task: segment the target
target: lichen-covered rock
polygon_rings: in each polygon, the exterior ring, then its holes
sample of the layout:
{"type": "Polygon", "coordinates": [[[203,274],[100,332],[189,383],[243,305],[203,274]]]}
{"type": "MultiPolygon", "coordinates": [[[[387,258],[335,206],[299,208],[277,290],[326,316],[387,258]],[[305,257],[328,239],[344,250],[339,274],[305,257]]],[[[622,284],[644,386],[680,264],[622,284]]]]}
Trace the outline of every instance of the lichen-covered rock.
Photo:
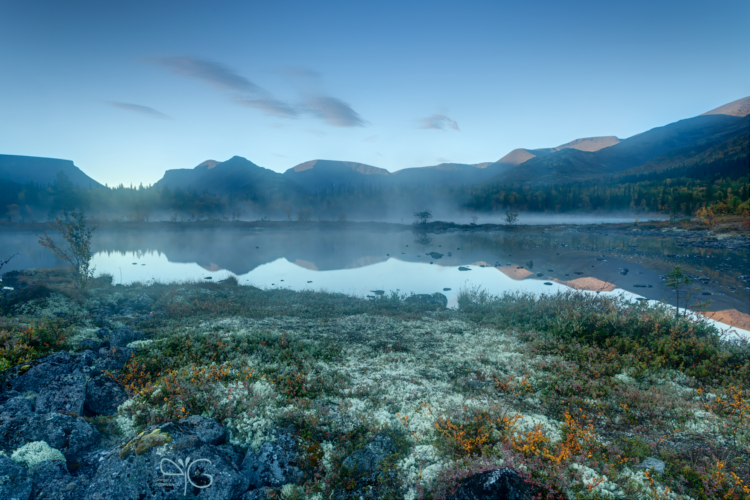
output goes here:
{"type": "Polygon", "coordinates": [[[23,393],[28,391],[39,392],[51,382],[65,375],[71,374],[77,366],[76,359],[67,352],[62,351],[38,360],[34,365],[22,365],[16,368],[10,376],[5,388],[23,393]]]}
{"type": "Polygon", "coordinates": [[[78,371],[72,374],[62,376],[55,380],[50,382],[39,391],[39,395],[36,399],[36,409],[37,413],[46,413],[57,412],[72,413],[76,415],[82,415],[86,393],[86,383],[85,376],[78,371]]]}
{"type": "Polygon", "coordinates": [[[85,500],[129,500],[136,498],[143,500],[161,500],[182,498],[185,491],[199,499],[222,500],[233,500],[239,498],[248,490],[249,480],[240,473],[237,453],[230,447],[207,444],[192,431],[197,427],[212,427],[205,422],[194,425],[189,422],[183,425],[170,423],[147,430],[123,448],[129,448],[126,453],[111,453],[102,462],[85,494],[85,500]]]}
{"type": "Polygon", "coordinates": [[[82,498],[85,492],[88,482],[85,477],[73,477],[66,468],[64,462],[46,461],[33,466],[30,471],[33,478],[33,494],[32,498],[36,499],[53,500],[76,500],[82,498]]]}
{"type": "Polygon", "coordinates": [[[8,452],[35,441],[44,441],[53,448],[60,450],[69,462],[75,461],[81,458],[82,454],[98,444],[100,440],[99,432],[82,419],[58,413],[39,414],[31,411],[31,403],[23,397],[15,397],[8,400],[0,406],[0,449],[8,452]]]}
{"type": "Polygon", "coordinates": [[[254,489],[247,492],[241,497],[241,500],[265,500],[271,496],[269,492],[273,491],[269,488],[263,487],[264,488],[254,489]]]}
{"type": "Polygon", "coordinates": [[[502,468],[470,476],[461,482],[456,492],[448,500],[530,500],[532,496],[532,489],[518,473],[509,468],[502,468]]]}
{"type": "Polygon", "coordinates": [[[267,441],[262,444],[257,454],[249,449],[242,463],[242,473],[250,482],[250,486],[254,488],[269,487],[278,487],[288,484],[296,484],[302,477],[301,471],[295,466],[291,464],[293,457],[289,450],[285,449],[278,443],[267,441]]]}
{"type": "Polygon", "coordinates": [[[227,430],[215,421],[198,415],[194,415],[178,420],[181,427],[193,433],[198,439],[204,443],[214,445],[220,445],[226,443],[228,435],[227,430]]]}
{"type": "Polygon", "coordinates": [[[145,333],[137,330],[131,330],[124,327],[110,333],[110,346],[119,348],[125,347],[130,343],[136,341],[141,340],[145,337],[145,333]]]}
{"type": "Polygon", "coordinates": [[[431,305],[443,308],[447,307],[448,301],[447,297],[441,293],[437,292],[430,295],[428,294],[418,294],[412,295],[404,299],[404,303],[411,304],[418,304],[431,305]]]}
{"type": "Polygon", "coordinates": [[[31,499],[33,479],[25,467],[16,463],[7,456],[0,456],[0,498],[11,500],[27,500],[31,499]]]}
{"type": "Polygon", "coordinates": [[[111,415],[116,413],[119,406],[127,400],[127,394],[122,386],[110,378],[103,376],[97,376],[88,381],[85,387],[85,394],[84,409],[87,414],[100,415],[111,415]]]}
{"type": "Polygon", "coordinates": [[[378,435],[362,449],[353,453],[343,461],[342,465],[347,468],[358,471],[360,473],[377,473],[380,462],[385,458],[397,451],[391,438],[386,435],[378,435]]]}
{"type": "Polygon", "coordinates": [[[110,347],[108,348],[103,348],[99,350],[99,359],[92,373],[96,375],[109,371],[112,372],[120,370],[128,361],[133,354],[133,350],[125,347],[110,347]]]}

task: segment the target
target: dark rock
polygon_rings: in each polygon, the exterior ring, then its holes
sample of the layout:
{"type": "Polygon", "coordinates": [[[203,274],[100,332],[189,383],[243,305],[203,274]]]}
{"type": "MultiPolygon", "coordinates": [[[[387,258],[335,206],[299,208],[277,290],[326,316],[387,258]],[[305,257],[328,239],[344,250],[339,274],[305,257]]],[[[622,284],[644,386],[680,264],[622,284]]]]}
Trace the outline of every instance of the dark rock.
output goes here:
{"type": "Polygon", "coordinates": [[[134,350],[123,347],[112,347],[108,348],[103,348],[99,350],[99,360],[95,367],[95,375],[107,371],[116,371],[121,369],[125,365],[132,355],[133,351],[134,350]]]}
{"type": "Polygon", "coordinates": [[[0,456],[0,498],[12,500],[27,500],[31,499],[33,479],[25,467],[17,464],[7,456],[0,456]]]}
{"type": "Polygon", "coordinates": [[[30,472],[33,478],[33,499],[66,500],[76,500],[81,498],[84,494],[88,481],[86,477],[75,477],[70,474],[63,462],[57,461],[42,462],[30,468],[30,472]]]}
{"type": "Polygon", "coordinates": [[[554,284],[550,282],[544,282],[544,285],[550,286],[554,284]]]}
{"type": "Polygon", "coordinates": [[[538,277],[542,277],[543,275],[543,273],[537,273],[536,276],[538,277]]]}
{"type": "Polygon", "coordinates": [[[9,452],[33,441],[44,441],[52,447],[60,450],[69,462],[79,460],[84,453],[100,442],[100,433],[82,419],[59,413],[40,414],[31,412],[31,403],[23,397],[16,397],[8,400],[0,407],[0,449],[9,452]]]}
{"type": "Polygon", "coordinates": [[[444,288],[443,291],[451,291],[451,288],[444,288]]]}
{"type": "Polygon", "coordinates": [[[198,415],[194,415],[178,420],[181,427],[192,433],[203,443],[217,446],[223,444],[227,441],[227,430],[215,421],[198,415]]]}
{"type": "Polygon", "coordinates": [[[461,266],[457,269],[460,271],[470,271],[471,269],[469,267],[461,266]]]}
{"type": "MultiPolygon", "coordinates": [[[[188,495],[211,500],[237,500],[248,490],[249,480],[243,476],[238,465],[240,457],[231,447],[206,444],[193,430],[200,427],[213,428],[208,422],[189,421],[184,423],[170,423],[148,429],[142,435],[126,444],[119,452],[116,448],[101,463],[84,496],[85,500],[162,500],[183,498],[186,491],[188,495]]],[[[216,437],[217,432],[209,432],[206,436],[216,437]]]]}
{"type": "Polygon", "coordinates": [[[150,310],[153,304],[154,304],[154,300],[144,293],[139,294],[132,302],[132,306],[139,310],[150,310]]]}
{"type": "Polygon", "coordinates": [[[404,303],[411,304],[419,304],[432,305],[440,307],[447,307],[448,300],[446,296],[441,293],[437,292],[430,295],[428,294],[420,294],[412,295],[404,299],[404,303]]]}
{"type": "Polygon", "coordinates": [[[381,290],[371,290],[371,292],[378,296],[384,295],[385,291],[381,290]]]}
{"type": "Polygon", "coordinates": [[[66,375],[56,380],[51,382],[41,389],[36,400],[36,413],[42,413],[61,412],[79,415],[83,415],[84,402],[86,398],[86,383],[85,376],[77,370],[74,374],[66,375]]]}
{"type": "Polygon", "coordinates": [[[107,376],[97,376],[88,381],[85,387],[85,392],[84,409],[88,415],[111,415],[116,413],[119,406],[126,401],[128,397],[123,387],[107,376]]]}
{"type": "Polygon", "coordinates": [[[530,500],[532,496],[532,489],[518,473],[508,468],[502,468],[473,475],[463,480],[456,491],[448,500],[530,500]]]}
{"type": "Polygon", "coordinates": [[[278,443],[264,441],[257,455],[249,449],[241,466],[242,473],[249,481],[250,486],[255,489],[263,487],[280,487],[286,484],[297,484],[302,478],[302,472],[290,462],[294,460],[293,452],[283,447],[278,443]]]}
{"type": "Polygon", "coordinates": [[[101,328],[96,332],[99,337],[103,339],[109,337],[110,333],[110,331],[108,328],[104,327],[102,328],[101,328]]]}
{"type": "MultiPolygon", "coordinates": [[[[14,378],[9,383],[9,388],[22,393],[29,391],[38,392],[49,383],[73,372],[76,367],[75,358],[65,351],[62,351],[41,359],[34,365],[26,371],[14,378]]],[[[21,370],[28,364],[17,368],[17,370],[21,370]]]]}
{"type": "Polygon", "coordinates": [[[273,491],[269,488],[262,488],[251,490],[245,493],[241,498],[241,500],[265,500],[271,496],[269,493],[273,491]]]}
{"type": "Polygon", "coordinates": [[[533,267],[533,260],[531,260],[525,263],[526,267],[528,267],[530,269],[534,268],[533,267]]]}
{"type": "Polygon", "coordinates": [[[131,342],[141,340],[145,337],[145,333],[135,330],[131,330],[124,327],[115,331],[110,334],[110,345],[113,347],[126,347],[131,342]]]}
{"type": "Polygon", "coordinates": [[[431,252],[426,255],[429,255],[435,259],[439,259],[443,257],[443,254],[436,252],[431,252]]]}
{"type": "Polygon", "coordinates": [[[363,448],[354,452],[341,463],[346,469],[355,470],[361,474],[366,474],[370,475],[378,472],[378,466],[382,460],[396,452],[395,446],[391,438],[386,435],[378,435],[374,440],[370,442],[363,448]]]}
{"type": "Polygon", "coordinates": [[[78,342],[79,345],[89,350],[96,351],[105,346],[107,343],[100,340],[87,339],[78,342]]]}

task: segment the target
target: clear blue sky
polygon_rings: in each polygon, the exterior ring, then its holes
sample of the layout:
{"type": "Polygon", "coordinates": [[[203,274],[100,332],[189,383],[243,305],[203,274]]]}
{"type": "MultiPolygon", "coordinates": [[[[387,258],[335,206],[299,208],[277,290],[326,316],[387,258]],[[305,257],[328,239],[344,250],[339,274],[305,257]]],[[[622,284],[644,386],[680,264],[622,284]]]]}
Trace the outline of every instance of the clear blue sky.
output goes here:
{"type": "Polygon", "coordinates": [[[530,1],[520,2],[394,1],[290,2],[281,0],[260,2],[148,1],[0,0],[0,153],[70,159],[101,183],[155,183],[167,168],[190,168],[207,159],[225,160],[237,154],[279,173],[303,161],[318,158],[357,161],[393,170],[448,161],[470,163],[497,160],[512,149],[555,146],[580,137],[612,134],[622,138],[701,113],[750,94],[750,40],[747,36],[749,1],[530,1]]]}

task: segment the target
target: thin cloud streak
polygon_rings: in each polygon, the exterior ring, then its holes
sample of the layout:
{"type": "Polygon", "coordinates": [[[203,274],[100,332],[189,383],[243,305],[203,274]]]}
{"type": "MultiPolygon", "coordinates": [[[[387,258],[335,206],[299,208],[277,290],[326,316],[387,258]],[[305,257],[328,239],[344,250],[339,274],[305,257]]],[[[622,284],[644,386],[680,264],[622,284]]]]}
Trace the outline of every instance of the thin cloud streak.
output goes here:
{"type": "MultiPolygon", "coordinates": [[[[330,125],[338,127],[362,127],[368,124],[350,105],[337,98],[313,92],[301,105],[292,104],[276,98],[268,91],[257,85],[231,68],[218,62],[186,56],[163,56],[148,58],[149,61],[165,68],[175,74],[207,83],[218,89],[232,91],[232,102],[238,105],[259,110],[267,115],[285,118],[298,118],[304,115],[312,115],[330,125]]],[[[317,79],[321,75],[312,69],[300,67],[290,67],[279,70],[280,73],[292,78],[303,79],[317,79]]]]}
{"type": "Polygon", "coordinates": [[[175,74],[202,81],[220,89],[256,94],[265,93],[261,88],[229,67],[217,62],[186,56],[168,56],[149,58],[152,62],[171,70],[175,74]]]}
{"type": "Polygon", "coordinates": [[[286,118],[294,118],[298,117],[300,113],[299,110],[291,105],[279,100],[272,98],[248,99],[238,98],[234,100],[240,105],[260,110],[268,115],[286,118]]]}
{"type": "Polygon", "coordinates": [[[173,120],[173,118],[153,108],[146,106],[129,103],[110,101],[108,101],[108,104],[114,107],[147,116],[153,118],[168,120],[173,120]]]}
{"type": "Polygon", "coordinates": [[[446,130],[446,126],[447,127],[460,132],[459,128],[456,121],[444,115],[434,114],[421,120],[421,128],[427,129],[442,130],[446,130]]]}
{"type": "Polygon", "coordinates": [[[339,99],[332,97],[319,95],[307,99],[306,104],[312,114],[323,120],[330,125],[338,127],[362,127],[368,125],[358,113],[352,109],[350,105],[339,99]]]}

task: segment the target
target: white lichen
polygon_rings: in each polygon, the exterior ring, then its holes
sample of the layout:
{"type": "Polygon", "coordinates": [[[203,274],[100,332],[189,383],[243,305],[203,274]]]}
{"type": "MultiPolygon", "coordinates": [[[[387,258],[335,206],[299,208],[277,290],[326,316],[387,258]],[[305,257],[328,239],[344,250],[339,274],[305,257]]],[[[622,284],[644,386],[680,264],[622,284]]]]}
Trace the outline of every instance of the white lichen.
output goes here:
{"type": "Polygon", "coordinates": [[[11,459],[16,462],[24,465],[30,467],[46,461],[59,461],[66,462],[64,455],[58,450],[49,446],[45,441],[35,441],[27,444],[15,450],[11,455],[11,459]]]}

